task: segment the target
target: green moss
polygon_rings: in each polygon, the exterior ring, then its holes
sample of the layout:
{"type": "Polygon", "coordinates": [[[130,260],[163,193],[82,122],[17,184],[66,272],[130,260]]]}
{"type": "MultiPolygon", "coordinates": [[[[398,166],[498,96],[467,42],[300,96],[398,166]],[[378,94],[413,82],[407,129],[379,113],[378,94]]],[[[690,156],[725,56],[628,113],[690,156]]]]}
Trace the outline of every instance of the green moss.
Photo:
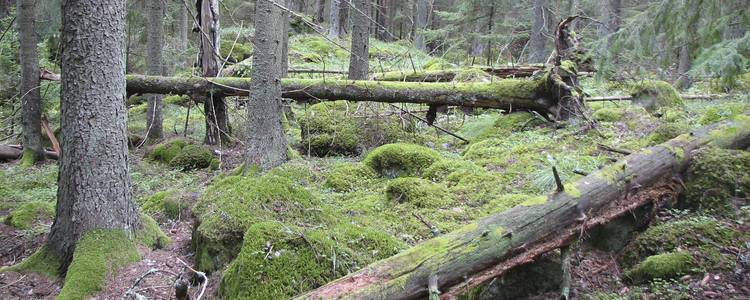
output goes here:
{"type": "Polygon", "coordinates": [[[445,208],[451,204],[451,199],[447,196],[448,192],[445,186],[429,181],[418,178],[410,177],[402,177],[389,181],[386,190],[386,196],[388,200],[403,203],[408,203],[418,207],[445,208]]]}
{"type": "Polygon", "coordinates": [[[323,187],[332,189],[336,191],[343,192],[351,191],[357,189],[360,184],[367,180],[375,178],[379,175],[372,168],[363,164],[350,164],[338,167],[331,171],[323,184],[323,187]]]}
{"type": "Polygon", "coordinates": [[[710,211],[716,214],[733,214],[731,198],[745,198],[750,196],[750,176],[747,176],[747,170],[750,170],[750,153],[743,151],[731,151],[708,146],[692,152],[693,160],[689,167],[686,182],[687,188],[685,195],[688,206],[699,211],[710,211]]]}
{"type": "Polygon", "coordinates": [[[622,111],[613,109],[611,108],[602,108],[592,113],[592,118],[596,118],[602,121],[607,122],[613,122],[621,120],[624,114],[622,111]]]}
{"type": "Polygon", "coordinates": [[[259,220],[274,220],[296,224],[308,224],[312,227],[324,222],[330,216],[319,209],[307,209],[319,206],[317,200],[304,188],[288,178],[268,175],[261,177],[250,177],[230,176],[208,188],[199,198],[192,212],[197,217],[193,232],[193,244],[195,251],[195,265],[198,270],[211,272],[219,269],[236,256],[242,243],[244,233],[251,225],[259,220]]]}
{"type": "Polygon", "coordinates": [[[32,202],[29,202],[23,205],[6,216],[3,221],[3,224],[19,229],[24,230],[33,228],[41,224],[39,223],[49,223],[54,217],[55,213],[55,209],[54,205],[48,202],[40,201],[36,201],[32,202]]]}
{"type": "Polygon", "coordinates": [[[191,99],[189,95],[165,95],[162,100],[164,104],[178,105],[182,106],[186,106],[190,104],[191,99]]]}
{"type": "Polygon", "coordinates": [[[209,166],[213,157],[210,149],[201,145],[187,145],[178,152],[169,162],[170,166],[183,171],[205,168],[209,166]]]}
{"type": "Polygon", "coordinates": [[[105,284],[108,276],[117,272],[118,268],[127,264],[140,260],[141,256],[137,249],[136,245],[122,229],[93,229],[82,236],[77,242],[72,262],[69,267],[65,279],[65,283],[57,299],[87,299],[100,291],[105,284]]]}
{"type": "Polygon", "coordinates": [[[690,272],[696,261],[689,252],[676,252],[656,255],[648,257],[646,260],[631,270],[627,271],[624,275],[631,283],[640,283],[644,281],[656,278],[667,279],[679,276],[690,272]]]}
{"type": "Polygon", "coordinates": [[[179,153],[181,149],[187,145],[187,143],[182,138],[178,138],[155,146],[153,150],[148,153],[148,157],[153,160],[159,161],[166,164],[170,163],[173,158],[179,153]]]}
{"type": "Polygon", "coordinates": [[[148,107],[147,103],[143,103],[132,107],[128,109],[128,113],[129,115],[133,115],[142,114],[146,112],[148,107]]]}
{"type": "Polygon", "coordinates": [[[439,58],[433,58],[425,63],[423,66],[423,69],[428,70],[439,70],[452,68],[452,65],[439,58]]]}
{"type": "MultiPolygon", "coordinates": [[[[484,71],[480,68],[469,68],[467,69],[460,69],[460,70],[453,79],[453,81],[458,82],[484,82],[493,81],[493,76],[484,71]]],[[[495,80],[499,79],[494,79],[495,80]]]]}
{"type": "Polygon", "coordinates": [[[656,144],[660,144],[672,139],[684,133],[689,132],[690,128],[686,124],[682,123],[665,123],[657,127],[651,135],[649,135],[648,140],[653,142],[656,144]]]}
{"type": "Polygon", "coordinates": [[[687,117],[685,110],[683,109],[673,108],[671,107],[666,109],[661,117],[664,121],[669,122],[677,122],[684,121],[687,117]]]}
{"type": "Polygon", "coordinates": [[[190,209],[191,203],[187,200],[191,197],[187,192],[176,189],[171,189],[155,193],[144,202],[141,209],[146,212],[157,212],[162,214],[169,219],[175,220],[179,218],[183,218],[190,214],[190,209]]]}
{"type": "Polygon", "coordinates": [[[391,237],[383,232],[353,225],[346,222],[335,223],[328,227],[312,229],[307,229],[285,223],[269,222],[259,222],[249,227],[245,234],[246,238],[243,242],[241,251],[224,274],[219,287],[221,294],[231,299],[286,299],[303,292],[317,288],[339,277],[356,271],[375,261],[389,257],[404,248],[403,244],[397,242],[391,237]]]}
{"type": "Polygon", "coordinates": [[[248,58],[252,55],[252,49],[244,45],[237,43],[232,42],[234,41],[221,40],[220,43],[221,57],[225,59],[230,62],[235,63],[239,62],[248,58]],[[231,50],[231,55],[229,54],[231,50]]]}
{"type": "Polygon", "coordinates": [[[423,178],[431,180],[435,182],[440,182],[444,180],[454,182],[458,182],[463,178],[471,174],[481,173],[485,173],[485,170],[472,162],[463,160],[441,160],[432,164],[429,168],[425,169],[422,175],[423,178]]]}
{"type": "Polygon", "coordinates": [[[141,212],[142,227],[136,235],[138,240],[139,244],[150,249],[160,249],[170,244],[172,240],[162,232],[157,223],[154,219],[147,215],[141,212]]]}
{"type": "MultiPolygon", "coordinates": [[[[734,229],[723,225],[713,218],[709,217],[696,217],[689,220],[682,220],[651,227],[637,237],[635,241],[622,251],[620,255],[620,262],[626,268],[630,268],[649,256],[662,253],[675,251],[679,248],[686,249],[694,249],[710,245],[724,247],[729,247],[735,244],[742,235],[734,229]]],[[[722,265],[722,261],[701,260],[700,266],[709,270],[715,270],[722,265]]],[[[724,268],[732,268],[724,264],[724,268]]]]}
{"type": "Polygon", "coordinates": [[[212,171],[215,171],[219,169],[220,161],[219,159],[215,158],[213,159],[212,159],[209,165],[208,169],[212,171]]]}
{"type": "Polygon", "coordinates": [[[634,83],[630,95],[634,97],[631,103],[642,106],[652,113],[662,108],[666,109],[668,107],[684,107],[685,104],[675,89],[667,82],[651,80],[645,80],[634,83]]]}
{"type": "Polygon", "coordinates": [[[520,204],[525,206],[529,206],[546,203],[548,199],[548,196],[540,196],[533,198],[522,203],[520,204]]]}
{"type": "Polygon", "coordinates": [[[698,123],[702,125],[707,125],[719,122],[723,119],[720,114],[720,112],[721,112],[719,108],[715,106],[710,106],[699,120],[698,123]]]}
{"type": "Polygon", "coordinates": [[[388,178],[392,178],[414,176],[420,176],[424,170],[431,166],[433,163],[441,160],[440,155],[434,150],[421,146],[403,143],[396,143],[382,146],[375,149],[364,159],[363,164],[372,168],[382,176],[388,178]]]}

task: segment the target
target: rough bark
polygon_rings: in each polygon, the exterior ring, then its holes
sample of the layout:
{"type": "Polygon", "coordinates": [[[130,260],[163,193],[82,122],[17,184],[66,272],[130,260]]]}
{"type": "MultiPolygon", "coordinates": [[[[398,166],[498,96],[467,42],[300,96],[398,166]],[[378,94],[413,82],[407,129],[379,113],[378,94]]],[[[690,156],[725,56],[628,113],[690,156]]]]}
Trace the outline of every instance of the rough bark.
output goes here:
{"type": "Polygon", "coordinates": [[[547,53],[544,33],[545,27],[545,12],[544,10],[545,0],[534,0],[533,6],[534,14],[534,21],[529,43],[530,49],[529,63],[545,63],[547,53]]]}
{"type": "Polygon", "coordinates": [[[425,38],[423,31],[426,27],[428,10],[428,5],[426,0],[417,0],[417,11],[415,33],[414,44],[417,49],[423,52],[427,52],[425,38]]]}
{"type": "Polygon", "coordinates": [[[179,46],[181,51],[187,50],[188,46],[188,11],[186,6],[180,2],[178,5],[180,6],[179,25],[179,38],[180,42],[179,46]]]}
{"type": "MultiPolygon", "coordinates": [[[[200,53],[202,73],[204,77],[214,77],[219,74],[220,66],[219,60],[220,54],[220,26],[219,19],[218,0],[202,0],[197,2],[198,6],[200,26],[201,54],[200,53]]],[[[211,93],[206,97],[211,101],[204,101],[204,107],[206,130],[206,135],[204,139],[204,144],[213,145],[229,142],[226,106],[223,96],[211,93]]]]}
{"type": "MultiPolygon", "coordinates": [[[[551,91],[558,89],[554,82],[507,79],[495,82],[463,83],[412,83],[377,81],[360,81],[317,79],[282,79],[281,84],[283,97],[301,100],[315,99],[332,101],[337,100],[366,101],[396,103],[417,103],[459,105],[475,107],[507,109],[527,109],[553,112],[557,101],[551,95],[551,91]]],[[[191,94],[208,90],[225,95],[237,96],[248,95],[251,81],[246,78],[213,78],[209,79],[195,78],[178,78],[128,75],[128,93],[142,93],[151,92],[181,94],[191,94]]]]}
{"type": "Polygon", "coordinates": [[[62,8],[62,36],[60,110],[62,133],[58,183],[58,197],[55,219],[46,243],[48,249],[62,261],[61,273],[65,273],[71,261],[78,239],[89,230],[96,228],[118,228],[134,235],[141,222],[133,197],[129,167],[127,140],[127,110],[125,106],[125,0],[88,0],[84,1],[64,1],[62,8]]]}
{"type": "Polygon", "coordinates": [[[685,44],[680,47],[678,71],[677,69],[678,77],[676,83],[676,87],[680,90],[686,90],[691,87],[693,80],[692,76],[687,73],[693,68],[693,60],[699,44],[693,41],[698,32],[698,20],[700,15],[697,13],[698,7],[697,1],[693,1],[688,5],[690,5],[687,17],[689,24],[686,28],[685,33],[685,44]]]}
{"type": "Polygon", "coordinates": [[[314,20],[319,23],[325,22],[324,21],[324,16],[323,18],[325,5],[325,0],[317,0],[315,6],[315,13],[314,20]]]}
{"type": "Polygon", "coordinates": [[[389,30],[387,26],[387,19],[388,5],[387,0],[378,0],[377,11],[377,18],[376,35],[379,40],[387,42],[389,41],[389,30]]]}
{"type": "Polygon", "coordinates": [[[329,24],[328,37],[335,40],[339,39],[340,33],[340,27],[338,26],[339,22],[339,13],[341,4],[341,0],[331,0],[330,11],[329,24]]]}
{"type": "MultiPolygon", "coordinates": [[[[147,70],[149,75],[162,75],[162,54],[164,33],[163,24],[163,0],[149,0],[148,4],[147,25],[147,47],[148,51],[147,62],[147,70]]],[[[163,137],[162,119],[162,100],[163,96],[159,94],[146,94],[147,104],[147,137],[150,139],[159,139],[163,137]]]]}
{"type": "Polygon", "coordinates": [[[250,83],[250,93],[246,128],[248,132],[245,147],[245,171],[251,165],[259,165],[261,170],[267,170],[284,163],[286,159],[287,140],[282,127],[282,109],[280,79],[282,59],[281,55],[282,51],[283,37],[286,33],[282,31],[283,23],[287,21],[279,8],[267,1],[259,1],[257,4],[254,43],[255,47],[253,57],[253,77],[250,83]]]}
{"type": "Polygon", "coordinates": [[[744,148],[750,145],[750,118],[744,116],[735,120],[729,120],[698,129],[691,135],[683,135],[666,143],[639,151],[578,181],[567,184],[564,190],[536,198],[514,208],[465,226],[461,229],[421,243],[400,254],[372,264],[359,271],[294,299],[418,299],[427,296],[429,277],[437,276],[441,299],[450,299],[517,266],[533,261],[535,257],[554,249],[570,245],[583,233],[620,215],[647,204],[674,201],[682,189],[681,178],[691,161],[691,151],[706,144],[724,148],[744,148]]]}
{"type": "Polygon", "coordinates": [[[352,80],[363,80],[367,79],[369,72],[369,56],[370,10],[371,4],[370,0],[352,0],[352,31],[351,52],[348,78],[352,80]]]}
{"type": "Polygon", "coordinates": [[[22,132],[25,155],[24,165],[29,166],[38,161],[42,161],[46,158],[43,150],[41,136],[41,101],[38,54],[37,49],[37,42],[35,6],[35,0],[17,0],[17,14],[19,45],[19,61],[21,69],[20,98],[23,109],[22,118],[23,134],[22,132]]]}

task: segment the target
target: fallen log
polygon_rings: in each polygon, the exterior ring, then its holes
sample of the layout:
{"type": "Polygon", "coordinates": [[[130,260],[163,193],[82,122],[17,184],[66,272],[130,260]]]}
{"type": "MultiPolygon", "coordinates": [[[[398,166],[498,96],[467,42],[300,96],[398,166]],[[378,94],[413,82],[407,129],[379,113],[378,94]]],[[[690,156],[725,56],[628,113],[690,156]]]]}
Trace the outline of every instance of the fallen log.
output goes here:
{"type": "MultiPolygon", "coordinates": [[[[458,105],[474,107],[493,108],[510,110],[524,108],[552,113],[557,102],[549,91],[553,85],[544,81],[509,79],[493,82],[469,83],[417,83],[315,79],[282,79],[282,94],[284,98],[307,99],[365,101],[395,103],[417,103],[443,105],[458,105]]],[[[212,93],[227,96],[248,96],[250,78],[204,78],[196,77],[184,78],[134,75],[127,75],[127,94],[142,93],[177,94],[212,93]]]]}
{"type": "MultiPolygon", "coordinates": [[[[586,102],[611,101],[624,100],[631,100],[634,98],[629,95],[627,96],[610,96],[594,97],[590,97],[585,99],[586,102]]],[[[709,94],[705,95],[695,94],[681,94],[680,97],[685,100],[694,99],[719,99],[729,97],[726,95],[713,95],[709,94]]]]}
{"type": "MultiPolygon", "coordinates": [[[[21,145],[0,144],[0,160],[13,160],[20,159],[23,155],[23,149],[21,145]]],[[[44,151],[47,158],[57,160],[59,156],[56,152],[45,149],[44,151]]]]}
{"type": "Polygon", "coordinates": [[[703,127],[659,145],[640,150],[615,163],[574,182],[565,184],[563,190],[535,198],[507,211],[486,218],[461,229],[421,243],[397,255],[370,265],[361,270],[300,296],[294,299],[410,299],[425,298],[428,293],[429,278],[436,277],[441,300],[454,297],[519,265],[533,261],[535,257],[554,249],[569,245],[585,232],[622,214],[647,204],[673,200],[682,191],[683,185],[681,178],[691,161],[691,151],[705,145],[731,149],[750,147],[750,118],[747,114],[738,118],[703,127]]]}

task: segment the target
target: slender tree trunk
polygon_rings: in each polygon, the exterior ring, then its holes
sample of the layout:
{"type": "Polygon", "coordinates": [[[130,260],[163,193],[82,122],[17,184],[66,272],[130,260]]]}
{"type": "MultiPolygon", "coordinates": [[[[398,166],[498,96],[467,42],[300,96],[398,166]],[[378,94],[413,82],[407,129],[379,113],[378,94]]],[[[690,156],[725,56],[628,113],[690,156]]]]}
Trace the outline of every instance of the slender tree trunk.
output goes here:
{"type": "MultiPolygon", "coordinates": [[[[204,77],[215,77],[219,74],[220,64],[220,36],[219,31],[220,27],[219,20],[218,0],[200,0],[198,10],[200,17],[201,32],[199,32],[201,40],[201,61],[202,73],[204,77]]],[[[206,135],[204,139],[204,144],[213,145],[229,142],[227,122],[226,107],[223,96],[217,95],[209,95],[210,101],[204,101],[204,112],[206,116],[205,122],[206,126],[206,135]]]]}
{"type": "Polygon", "coordinates": [[[23,166],[32,166],[35,162],[45,160],[45,154],[43,150],[41,138],[41,102],[38,55],[37,48],[37,43],[35,5],[35,0],[18,0],[17,5],[17,18],[19,42],[19,57],[21,70],[20,97],[23,109],[22,119],[24,148],[24,156],[23,166]]]}
{"type": "Polygon", "coordinates": [[[417,0],[417,12],[415,34],[414,44],[417,49],[423,52],[427,52],[424,33],[423,34],[423,30],[425,30],[427,22],[428,5],[426,0],[417,0]]]}
{"type": "Polygon", "coordinates": [[[179,16],[180,26],[179,30],[180,36],[180,44],[179,46],[181,51],[187,50],[188,46],[188,11],[186,6],[180,1],[179,3],[180,7],[180,18],[179,16]]]}
{"type": "Polygon", "coordinates": [[[320,23],[324,22],[324,18],[325,0],[317,0],[315,6],[315,14],[314,19],[315,21],[320,23]]]}
{"type": "Polygon", "coordinates": [[[370,0],[352,0],[352,37],[350,62],[348,75],[350,80],[366,80],[369,72],[369,43],[370,21],[369,17],[371,4],[370,0]]]}
{"type": "MultiPolygon", "coordinates": [[[[147,27],[147,46],[148,50],[147,65],[148,74],[156,76],[162,75],[162,52],[164,35],[163,22],[163,0],[149,0],[148,4],[147,27]]],[[[163,138],[162,118],[162,95],[158,94],[146,94],[147,102],[147,139],[159,139],[163,138]]]]}
{"type": "Polygon", "coordinates": [[[254,43],[255,47],[253,57],[252,78],[250,82],[250,92],[248,112],[248,119],[246,128],[248,132],[245,148],[245,172],[250,165],[257,165],[262,170],[268,170],[284,163],[286,159],[287,140],[282,127],[282,109],[280,79],[282,45],[283,41],[282,35],[286,35],[286,32],[280,32],[285,21],[281,10],[268,1],[257,1],[254,43]]]}
{"type": "MultiPolygon", "coordinates": [[[[17,1],[13,0],[0,0],[0,19],[4,18],[10,15],[11,9],[16,3],[15,2],[17,1]]],[[[0,26],[0,30],[5,31],[6,28],[0,26]]]]}
{"type": "Polygon", "coordinates": [[[133,236],[142,222],[133,198],[130,174],[126,131],[127,125],[125,63],[125,0],[69,0],[62,3],[62,37],[60,110],[62,133],[58,183],[58,197],[55,219],[46,243],[47,250],[55,254],[62,262],[61,273],[64,274],[72,259],[78,239],[89,230],[97,228],[118,228],[133,236]]]}
{"type": "Polygon", "coordinates": [[[388,4],[387,0],[378,0],[377,13],[377,19],[376,34],[378,39],[382,41],[389,41],[389,37],[387,24],[388,8],[388,4]]]}
{"type": "Polygon", "coordinates": [[[339,27],[339,35],[346,35],[348,31],[349,11],[351,0],[340,0],[341,2],[339,6],[339,17],[338,21],[339,27]]]}
{"type": "Polygon", "coordinates": [[[544,6],[547,2],[543,0],[534,0],[533,6],[534,10],[534,21],[529,43],[530,45],[530,52],[529,63],[545,63],[547,53],[546,48],[546,39],[544,35],[545,27],[545,17],[544,6]]]}
{"type": "Polygon", "coordinates": [[[328,37],[335,40],[339,39],[340,34],[339,19],[341,0],[331,0],[330,11],[328,37]]]}
{"type": "Polygon", "coordinates": [[[698,28],[698,23],[699,15],[697,12],[697,1],[691,1],[687,17],[690,24],[686,27],[684,44],[680,49],[679,63],[677,72],[679,76],[676,82],[676,88],[683,90],[687,90],[692,85],[693,79],[688,73],[692,68],[693,64],[693,60],[696,50],[695,44],[692,40],[696,35],[698,28]]]}
{"type": "MultiPolygon", "coordinates": [[[[599,39],[604,38],[609,35],[618,31],[620,27],[620,20],[621,0],[609,0],[607,4],[602,6],[601,12],[601,16],[602,22],[599,27],[599,39]]],[[[608,53],[610,47],[612,43],[612,39],[610,36],[607,40],[603,50],[608,53]]]]}

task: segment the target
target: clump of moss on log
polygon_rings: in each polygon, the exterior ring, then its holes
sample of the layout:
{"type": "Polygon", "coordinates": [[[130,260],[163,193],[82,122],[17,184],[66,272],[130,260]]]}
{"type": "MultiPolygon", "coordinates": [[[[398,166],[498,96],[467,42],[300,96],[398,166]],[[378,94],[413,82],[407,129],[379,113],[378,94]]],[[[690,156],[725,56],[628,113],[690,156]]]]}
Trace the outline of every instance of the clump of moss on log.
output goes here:
{"type": "Polygon", "coordinates": [[[35,201],[26,203],[6,216],[3,220],[3,224],[22,230],[31,229],[42,224],[51,222],[55,214],[55,208],[52,203],[41,201],[35,201]]]}
{"type": "Polygon", "coordinates": [[[750,176],[747,176],[747,170],[750,170],[750,153],[738,150],[727,150],[708,146],[692,152],[693,161],[688,170],[688,175],[685,181],[687,185],[686,200],[689,207],[698,211],[722,215],[734,215],[733,202],[750,196],[750,176]]]}
{"type": "Polygon", "coordinates": [[[665,123],[657,127],[652,134],[648,136],[648,140],[653,142],[656,144],[660,144],[667,141],[672,139],[682,134],[689,132],[690,128],[686,124],[682,123],[665,123]]]}

